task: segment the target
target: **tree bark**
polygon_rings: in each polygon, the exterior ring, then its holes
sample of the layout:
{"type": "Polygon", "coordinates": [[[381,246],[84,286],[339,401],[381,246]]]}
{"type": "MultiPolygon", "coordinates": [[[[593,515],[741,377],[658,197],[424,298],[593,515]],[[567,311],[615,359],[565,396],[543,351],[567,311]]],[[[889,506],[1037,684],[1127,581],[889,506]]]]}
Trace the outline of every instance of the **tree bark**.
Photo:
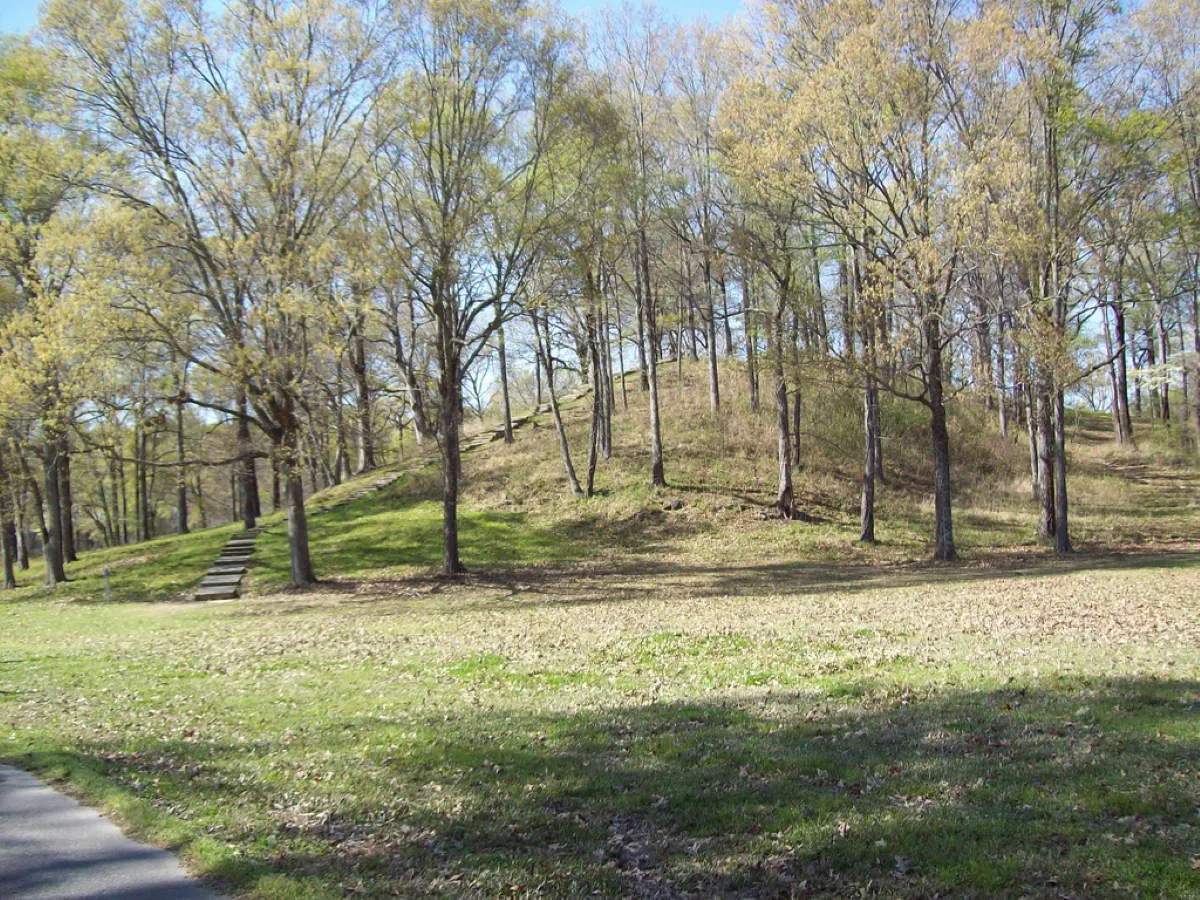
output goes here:
{"type": "Polygon", "coordinates": [[[638,248],[634,264],[634,285],[635,317],[637,337],[636,344],[639,372],[639,385],[642,392],[649,392],[649,366],[647,356],[647,337],[645,324],[648,315],[645,307],[651,302],[651,298],[645,295],[645,290],[643,286],[641,259],[641,247],[645,237],[639,232],[638,248]]]}
{"type": "MultiPolygon", "coordinates": [[[[287,495],[287,529],[289,545],[290,573],[292,585],[304,587],[316,582],[310,554],[302,475],[299,428],[290,409],[285,408],[279,444],[281,451],[281,471],[287,495]]],[[[290,406],[290,400],[285,406],[290,406]]]]}
{"type": "Polygon", "coordinates": [[[725,354],[727,359],[732,359],[734,355],[734,343],[729,306],[728,289],[725,272],[723,265],[717,281],[722,301],[722,320],[725,344],[725,354]]]}
{"type": "Polygon", "coordinates": [[[48,534],[44,547],[45,571],[45,584],[52,587],[66,581],[61,539],[62,505],[61,505],[58,457],[62,443],[58,436],[48,436],[44,444],[42,454],[46,515],[48,534]]]}
{"type": "MultiPolygon", "coordinates": [[[[579,481],[574,467],[565,426],[562,419],[554,381],[553,361],[548,323],[545,323],[544,336],[539,326],[538,312],[534,310],[531,315],[534,329],[538,361],[545,374],[546,391],[549,397],[551,413],[555,426],[560,452],[569,488],[573,497],[580,499],[584,497],[585,493],[579,481]]],[[[593,412],[595,401],[595,391],[593,391],[593,412]]]]}
{"type": "MultiPolygon", "coordinates": [[[[1195,399],[1193,411],[1194,417],[1194,423],[1199,437],[1200,435],[1200,288],[1193,287],[1192,296],[1193,348],[1196,359],[1194,373],[1194,387],[1195,399]]],[[[1195,279],[1200,276],[1194,264],[1193,269],[1193,284],[1197,283],[1195,279]]]]}
{"type": "Polygon", "coordinates": [[[775,378],[778,484],[775,504],[779,512],[784,518],[791,519],[795,512],[795,501],[791,461],[790,420],[788,404],[788,396],[783,355],[783,334],[782,311],[785,301],[784,292],[781,288],[773,323],[771,354],[775,378]]]}
{"type": "Polygon", "coordinates": [[[1106,369],[1109,377],[1110,387],[1112,394],[1111,409],[1114,431],[1119,443],[1124,444],[1128,441],[1124,433],[1118,397],[1119,389],[1115,361],[1115,354],[1109,315],[1110,308],[1108,301],[1102,300],[1100,304],[1102,316],[1102,323],[1106,354],[1109,360],[1106,369]]]}
{"type": "Polygon", "coordinates": [[[935,541],[934,559],[948,562],[957,558],[952,522],[951,450],[944,399],[944,366],[941,342],[940,323],[934,315],[927,315],[925,326],[926,356],[926,373],[930,414],[931,444],[934,468],[935,541]]]}
{"type": "Polygon", "coordinates": [[[176,493],[177,533],[182,534],[189,534],[188,488],[187,483],[188,469],[184,464],[186,460],[186,445],[184,425],[184,394],[182,385],[177,383],[178,391],[178,398],[176,404],[176,446],[177,460],[180,464],[176,472],[176,493]]]}
{"type": "MultiPolygon", "coordinates": [[[[514,442],[509,385],[508,378],[507,358],[504,326],[500,325],[497,330],[497,349],[499,365],[499,377],[501,390],[504,442],[510,444],[514,442]]],[[[500,301],[497,297],[497,315],[499,315],[500,301]]]]}
{"type": "Polygon", "coordinates": [[[19,452],[17,456],[22,472],[22,477],[28,486],[33,497],[33,505],[37,516],[40,536],[44,546],[48,542],[49,538],[43,493],[38,481],[34,476],[24,454],[19,452]]]}
{"type": "Polygon", "coordinates": [[[58,459],[60,488],[62,550],[64,562],[74,562],[78,560],[75,539],[73,490],[68,439],[62,437],[58,459]]]}
{"type": "Polygon", "coordinates": [[[1070,539],[1068,513],[1067,474],[1067,463],[1065,445],[1065,406],[1063,389],[1057,388],[1054,397],[1054,456],[1053,461],[1055,528],[1056,552],[1061,553],[1071,553],[1073,549],[1070,539]]]}
{"type": "Polygon", "coordinates": [[[713,415],[717,416],[720,411],[720,396],[717,357],[716,307],[712,284],[712,273],[711,260],[707,250],[704,255],[703,272],[707,302],[707,355],[709,382],[710,408],[713,415]]]}
{"type": "Polygon", "coordinates": [[[590,355],[592,359],[592,369],[595,374],[593,388],[591,424],[589,438],[589,447],[586,465],[584,496],[589,498],[594,494],[595,479],[606,413],[603,371],[597,344],[598,338],[595,321],[588,321],[590,355]]]}
{"type": "Polygon", "coordinates": [[[648,342],[646,357],[649,398],[651,457],[651,482],[653,487],[666,487],[661,430],[658,377],[657,368],[658,346],[658,333],[653,298],[650,287],[649,258],[645,234],[639,230],[639,262],[643,282],[645,331],[648,342]]]}
{"type": "Polygon", "coordinates": [[[4,519],[0,528],[2,532],[3,578],[3,588],[12,589],[17,587],[14,564],[18,552],[17,547],[17,536],[16,527],[9,513],[4,519]]]}
{"type": "Polygon", "coordinates": [[[460,559],[459,550],[457,513],[461,468],[460,445],[461,405],[456,389],[457,383],[453,372],[443,374],[439,434],[442,456],[443,480],[443,574],[450,576],[464,574],[466,570],[460,559]]]}
{"type": "MultiPolygon", "coordinates": [[[[1161,359],[1164,366],[1168,363],[1170,354],[1169,334],[1166,326],[1163,305],[1161,298],[1156,298],[1156,322],[1161,352],[1161,359]]],[[[1171,420],[1170,401],[1170,380],[1168,376],[1163,382],[1160,397],[1160,416],[1164,423],[1169,425],[1171,420]]]]}
{"type": "Polygon", "coordinates": [[[1039,376],[1039,386],[1037,392],[1037,413],[1036,417],[1038,469],[1037,483],[1041,509],[1038,532],[1039,536],[1047,539],[1055,536],[1057,530],[1054,467],[1053,403],[1051,390],[1044,376],[1039,376]]]}
{"type": "Polygon", "coordinates": [[[753,413],[758,413],[760,406],[758,366],[757,361],[757,337],[752,316],[753,302],[751,289],[752,281],[748,269],[743,269],[743,325],[745,334],[746,350],[746,366],[750,407],[753,413]]]}
{"type": "Polygon", "coordinates": [[[3,589],[12,589],[16,587],[15,564],[18,555],[17,536],[17,528],[14,518],[15,507],[7,462],[4,457],[6,451],[0,447],[0,554],[3,558],[3,589]]]}
{"type": "MultiPolygon", "coordinates": [[[[254,529],[259,513],[257,483],[253,458],[249,455],[252,449],[247,399],[245,390],[239,387],[236,399],[237,414],[236,421],[236,441],[238,453],[242,458],[238,465],[243,527],[247,530],[254,529]]],[[[298,466],[298,458],[291,465],[298,466]]]]}
{"type": "Polygon", "coordinates": [[[874,432],[876,425],[874,409],[878,402],[878,390],[872,376],[868,375],[865,381],[863,401],[864,439],[864,459],[860,514],[860,542],[869,543],[876,543],[875,526],[875,451],[876,445],[874,432]]]}
{"type": "Polygon", "coordinates": [[[147,461],[149,454],[148,438],[146,434],[144,423],[139,423],[135,437],[137,449],[135,468],[135,512],[137,520],[137,540],[142,541],[149,540],[152,535],[152,518],[150,509],[147,461]]]}
{"type": "Polygon", "coordinates": [[[1002,311],[997,318],[997,330],[996,347],[997,351],[996,364],[997,381],[995,386],[998,416],[998,425],[1001,437],[1007,439],[1009,434],[1007,380],[1005,340],[1006,333],[1005,326],[1005,315],[1002,311]]]}
{"type": "Polygon", "coordinates": [[[365,317],[360,310],[356,315],[352,333],[351,350],[351,363],[355,386],[359,433],[357,471],[360,474],[373,470],[378,465],[374,437],[373,403],[368,376],[365,328],[365,317]]]}
{"type": "MultiPolygon", "coordinates": [[[[24,571],[30,568],[29,549],[32,536],[26,525],[25,497],[23,491],[19,496],[10,471],[8,477],[9,484],[8,489],[9,500],[15,513],[16,524],[19,538],[17,556],[18,566],[24,571]]],[[[0,444],[0,453],[4,452],[4,447],[0,444]]]]}

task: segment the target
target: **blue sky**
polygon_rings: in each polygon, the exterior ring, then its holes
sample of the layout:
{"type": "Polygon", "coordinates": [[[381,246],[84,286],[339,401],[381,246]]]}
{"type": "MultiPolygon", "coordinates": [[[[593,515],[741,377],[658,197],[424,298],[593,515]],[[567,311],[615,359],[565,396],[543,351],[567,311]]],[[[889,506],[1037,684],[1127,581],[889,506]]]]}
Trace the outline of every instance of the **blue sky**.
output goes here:
{"type": "MultiPolygon", "coordinates": [[[[659,0],[655,5],[682,20],[703,16],[713,19],[742,11],[743,6],[742,0],[659,0]]],[[[0,32],[15,33],[28,32],[35,23],[40,0],[0,0],[0,32]]],[[[573,13],[581,13],[608,5],[604,0],[559,0],[567,10],[573,13]]],[[[88,0],[76,0],[76,2],[88,2],[88,0]]]]}

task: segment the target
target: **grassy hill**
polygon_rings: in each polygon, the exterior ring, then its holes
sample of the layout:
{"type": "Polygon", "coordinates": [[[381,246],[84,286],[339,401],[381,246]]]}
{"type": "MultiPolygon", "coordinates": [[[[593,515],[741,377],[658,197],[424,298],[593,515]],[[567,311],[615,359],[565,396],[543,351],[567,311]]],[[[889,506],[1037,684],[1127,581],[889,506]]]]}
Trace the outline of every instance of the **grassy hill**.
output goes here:
{"type": "MultiPolygon", "coordinates": [[[[648,414],[634,377],[628,378],[628,410],[618,399],[613,458],[600,465],[597,496],[582,502],[569,497],[550,416],[541,417],[508,447],[499,441],[465,457],[463,553],[468,567],[486,573],[530,566],[631,565],[653,560],[666,564],[722,559],[731,562],[823,561],[865,565],[915,564],[928,558],[932,541],[931,475],[925,411],[897,400],[885,405],[884,426],[886,480],[878,495],[879,545],[870,548],[857,542],[861,445],[860,400],[854,391],[815,381],[804,385],[803,464],[794,477],[810,521],[782,522],[771,514],[776,475],[772,411],[750,413],[740,366],[724,368],[725,399],[721,417],[715,422],[709,413],[704,369],[687,365],[681,388],[673,367],[663,376],[663,418],[668,490],[649,489],[648,414]]],[[[1073,538],[1085,553],[1171,546],[1195,537],[1200,474],[1175,435],[1143,427],[1140,451],[1121,452],[1108,440],[1109,421],[1102,415],[1073,412],[1070,477],[1073,538]]],[[[429,574],[440,562],[440,480],[435,466],[312,520],[313,559],[320,578],[373,580],[429,574]]],[[[1006,442],[997,437],[992,417],[968,399],[956,404],[952,424],[957,538],[967,565],[992,564],[999,558],[1048,552],[1036,538],[1037,508],[1030,495],[1026,437],[1019,427],[1006,442]]],[[[285,534],[276,528],[262,540],[264,566],[255,575],[260,588],[284,585],[288,577],[285,534]]],[[[578,468],[586,453],[590,399],[574,404],[565,415],[578,468]]],[[[355,491],[352,484],[333,489],[336,495],[355,491]]]]}
{"type": "MultiPolygon", "coordinates": [[[[313,500],[313,559],[323,585],[302,595],[286,590],[286,544],[278,521],[261,539],[250,597],[228,603],[161,602],[187,593],[232,528],[86,555],[70,572],[76,580],[53,595],[29,586],[0,598],[0,759],[38,771],[110,810],[137,833],[181,851],[189,865],[234,897],[392,896],[828,896],[1191,897],[1200,894],[1200,846],[1195,774],[1200,765],[1200,473],[1165,429],[1141,426],[1138,451],[1117,452],[1102,417],[1072,414],[1072,522],[1081,554],[1058,559],[1035,539],[1023,435],[1001,443],[969,401],[955,405],[956,521],[964,563],[927,563],[931,514],[922,415],[901,405],[885,410],[887,481],[880,498],[880,546],[859,546],[857,536],[858,398],[829,384],[805,384],[805,464],[797,483],[812,523],[767,517],[775,476],[769,413],[753,417],[740,401],[739,371],[726,370],[726,414],[710,420],[698,366],[678,390],[673,368],[663,379],[668,490],[648,490],[644,405],[633,383],[593,500],[568,498],[549,419],[467,456],[463,548],[472,575],[457,583],[435,578],[440,527],[436,468],[413,471],[380,492],[316,513],[364,484],[347,484],[313,500]],[[103,603],[102,569],[109,567],[113,602],[103,603]]],[[[581,454],[587,413],[582,403],[569,413],[574,445],[581,454]]]]}

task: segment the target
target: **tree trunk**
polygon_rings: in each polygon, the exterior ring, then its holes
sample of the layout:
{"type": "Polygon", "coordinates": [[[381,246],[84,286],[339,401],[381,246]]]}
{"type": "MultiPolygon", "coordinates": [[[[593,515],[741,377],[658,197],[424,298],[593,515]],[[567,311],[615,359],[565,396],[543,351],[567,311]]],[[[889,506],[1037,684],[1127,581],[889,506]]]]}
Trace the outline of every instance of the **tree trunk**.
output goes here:
{"type": "Polygon", "coordinates": [[[137,541],[150,540],[152,527],[149,498],[149,487],[147,474],[148,440],[143,423],[139,424],[135,436],[135,440],[137,448],[135,470],[135,512],[137,524],[137,541]]]}
{"type": "Polygon", "coordinates": [[[116,464],[116,470],[119,492],[119,506],[120,512],[119,519],[122,535],[122,543],[127,545],[129,541],[129,520],[128,489],[123,460],[117,459],[116,464]]]}
{"type": "MultiPolygon", "coordinates": [[[[249,455],[252,449],[247,399],[244,389],[239,387],[236,400],[237,411],[236,426],[236,441],[238,453],[242,458],[238,467],[241,492],[241,506],[243,526],[247,531],[256,527],[256,519],[259,514],[257,483],[253,458],[249,455]]],[[[298,458],[291,465],[298,466],[298,458]]]]}
{"type": "Polygon", "coordinates": [[[628,410],[628,394],[625,374],[624,351],[624,341],[622,316],[618,292],[614,291],[613,298],[615,317],[617,358],[623,410],[628,410]]]}
{"type": "MultiPolygon", "coordinates": [[[[678,326],[676,330],[674,359],[677,375],[677,389],[681,395],[684,389],[684,333],[685,329],[684,322],[684,301],[683,292],[680,291],[677,303],[677,310],[678,326]]],[[[696,358],[694,350],[694,331],[692,331],[693,341],[693,357],[696,358]]]]}
{"type": "Polygon", "coordinates": [[[711,412],[715,416],[719,414],[720,408],[720,399],[717,356],[716,306],[712,286],[711,260],[707,251],[704,258],[703,271],[707,301],[707,352],[709,383],[710,405],[711,412]]]}
{"type": "Polygon", "coordinates": [[[1037,440],[1037,418],[1033,390],[1029,375],[1029,366],[1023,362],[1023,370],[1025,374],[1024,382],[1020,387],[1021,398],[1028,441],[1030,471],[1031,499],[1037,502],[1041,496],[1039,458],[1037,440]]]}
{"type": "Polygon", "coordinates": [[[785,518],[792,519],[795,509],[794,492],[792,478],[789,432],[789,415],[786,383],[781,372],[776,372],[775,396],[776,400],[778,487],[775,504],[781,515],[785,518]]]}
{"type": "MultiPolygon", "coordinates": [[[[316,583],[316,579],[311,561],[306,514],[304,506],[304,494],[298,422],[285,421],[279,443],[281,451],[281,471],[287,494],[287,528],[289,548],[291,583],[299,588],[316,583]]],[[[285,419],[292,420],[294,415],[290,409],[285,409],[285,419]]]]}
{"type": "Polygon", "coordinates": [[[183,389],[180,384],[176,406],[176,444],[177,462],[180,464],[176,472],[176,493],[177,533],[182,534],[189,534],[188,488],[187,483],[188,469],[184,464],[186,460],[186,446],[184,424],[184,410],[183,389]]]}
{"type": "Polygon", "coordinates": [[[1055,537],[1056,551],[1060,553],[1069,553],[1073,551],[1070,539],[1068,513],[1067,476],[1067,465],[1065,445],[1065,414],[1064,391],[1060,388],[1055,391],[1054,400],[1054,456],[1053,463],[1054,487],[1055,537]]]}
{"type": "Polygon", "coordinates": [[[58,458],[60,487],[62,551],[64,562],[74,562],[78,560],[75,541],[73,491],[69,449],[67,439],[63,437],[58,458]]]}
{"type": "Polygon", "coordinates": [[[457,511],[461,468],[460,445],[461,411],[461,383],[458,379],[456,358],[441,372],[440,396],[441,402],[439,433],[442,456],[443,480],[443,574],[449,576],[466,573],[459,554],[457,511]]]}
{"type": "Polygon", "coordinates": [[[646,293],[643,285],[641,259],[641,248],[645,236],[639,232],[638,249],[634,267],[634,286],[635,314],[637,337],[636,345],[639,369],[639,385],[642,392],[649,392],[649,365],[647,355],[647,337],[645,323],[652,314],[648,314],[645,308],[652,300],[646,293]]]}
{"type": "Polygon", "coordinates": [[[722,302],[722,317],[725,345],[726,358],[731,360],[734,356],[734,343],[729,306],[728,288],[723,267],[722,273],[717,280],[722,302]]]}
{"type": "Polygon", "coordinates": [[[603,313],[596,338],[597,348],[604,374],[602,382],[604,387],[603,410],[603,428],[600,434],[600,450],[605,460],[611,459],[613,451],[613,421],[616,409],[614,391],[615,381],[611,343],[610,314],[607,291],[603,291],[604,302],[602,308],[603,313]]]}
{"type": "Polygon", "coordinates": [[[1039,385],[1037,393],[1037,419],[1038,493],[1041,504],[1041,512],[1038,531],[1039,536],[1048,539],[1056,534],[1056,512],[1054,464],[1053,404],[1051,390],[1044,376],[1039,375],[1039,385]]]}
{"type": "Polygon", "coordinates": [[[1112,392],[1111,409],[1114,431],[1119,443],[1125,444],[1127,440],[1123,430],[1123,424],[1120,412],[1120,404],[1118,399],[1119,389],[1115,361],[1115,354],[1109,315],[1110,307],[1107,301],[1102,300],[1100,304],[1106,355],[1109,361],[1106,367],[1112,392]]]}
{"type": "Polygon", "coordinates": [[[12,589],[17,587],[14,564],[18,552],[17,547],[17,536],[16,527],[9,512],[4,518],[0,528],[0,542],[2,542],[3,570],[3,588],[12,589]]]}
{"type": "Polygon", "coordinates": [[[594,494],[595,479],[606,412],[602,388],[601,370],[599,356],[596,350],[594,340],[594,330],[589,329],[593,335],[592,348],[593,370],[596,374],[593,390],[591,422],[584,488],[584,497],[590,497],[594,494]]]}
{"type": "Polygon", "coordinates": [[[1116,409],[1118,420],[1118,439],[1121,444],[1133,443],[1133,433],[1129,405],[1129,390],[1128,386],[1126,322],[1124,308],[1123,258],[1119,263],[1114,283],[1114,297],[1111,306],[1115,345],[1113,349],[1114,357],[1115,384],[1114,388],[1116,409]]]}
{"type": "Polygon", "coordinates": [[[777,441],[778,487],[775,504],[782,517],[791,519],[795,512],[795,502],[791,463],[791,450],[788,397],[783,356],[783,337],[782,308],[785,302],[782,289],[773,323],[771,353],[775,378],[777,441]]]}
{"type": "Polygon", "coordinates": [[[271,459],[272,481],[272,512],[278,512],[282,505],[282,487],[281,470],[278,446],[273,444],[271,459]]]}
{"type": "Polygon", "coordinates": [[[351,360],[355,385],[359,435],[357,469],[359,474],[373,470],[378,465],[374,437],[373,403],[368,377],[364,314],[360,311],[356,316],[352,337],[351,360]]]}
{"type": "Polygon", "coordinates": [[[864,410],[864,460],[860,515],[860,541],[867,543],[875,543],[875,451],[876,445],[874,432],[876,425],[874,409],[878,402],[877,389],[872,376],[867,375],[863,400],[864,410]]]}
{"type": "MultiPolygon", "coordinates": [[[[508,379],[507,358],[504,327],[502,324],[497,330],[497,348],[499,364],[499,376],[501,391],[504,438],[505,443],[512,444],[514,440],[512,421],[510,396],[508,379]]],[[[496,299],[497,312],[499,316],[499,298],[496,299]]]]}
{"type": "MultiPolygon", "coordinates": [[[[321,461],[328,471],[328,477],[331,484],[340,484],[344,477],[349,478],[351,474],[349,461],[344,412],[340,397],[341,375],[341,367],[339,363],[335,377],[338,387],[331,395],[330,402],[333,409],[335,421],[335,449],[333,465],[329,466],[323,457],[321,461]]],[[[311,416],[308,431],[313,451],[310,461],[310,469],[313,473],[314,487],[315,491],[315,462],[320,453],[312,436],[311,416]]]]}
{"type": "Polygon", "coordinates": [[[60,493],[59,468],[58,456],[60,451],[61,442],[57,436],[51,436],[45,441],[42,460],[43,464],[46,517],[49,532],[44,547],[45,571],[45,584],[52,587],[66,580],[61,538],[62,507],[60,493]]]}
{"type": "Polygon", "coordinates": [[[237,462],[230,468],[229,479],[231,520],[236,521],[240,516],[240,508],[241,486],[237,462]]]}
{"type": "MultiPolygon", "coordinates": [[[[1195,400],[1193,412],[1194,416],[1194,422],[1198,435],[1200,435],[1200,288],[1194,287],[1192,295],[1193,346],[1196,359],[1194,373],[1194,386],[1195,400]]],[[[1193,285],[1198,274],[1194,265],[1193,272],[1193,285]]]]}
{"type": "Polygon", "coordinates": [[[33,505],[37,516],[40,535],[43,545],[49,540],[49,531],[47,525],[44,500],[41,488],[38,481],[34,476],[28,463],[23,453],[18,453],[17,457],[22,471],[22,476],[33,497],[33,505]]]}
{"type": "Polygon", "coordinates": [[[926,356],[926,373],[930,413],[931,442],[934,470],[935,541],[934,558],[943,562],[957,559],[952,523],[951,453],[946,411],[943,398],[943,379],[944,369],[939,321],[932,315],[928,315],[925,324],[926,356]]]}
{"type": "MultiPolygon", "coordinates": [[[[1152,369],[1158,364],[1156,345],[1154,335],[1150,327],[1146,327],[1142,332],[1145,339],[1145,351],[1147,367],[1152,369]]],[[[1151,381],[1150,397],[1151,419],[1158,418],[1161,413],[1162,407],[1160,396],[1160,390],[1156,379],[1151,381]]]]}
{"type": "MultiPolygon", "coordinates": [[[[1170,354],[1169,334],[1166,325],[1161,298],[1156,298],[1156,321],[1161,351],[1161,359],[1164,366],[1168,363],[1170,354]]],[[[1164,423],[1169,425],[1171,420],[1170,403],[1170,380],[1168,376],[1163,382],[1160,397],[1160,414],[1164,423]]]]}
{"type": "MultiPolygon", "coordinates": [[[[570,491],[575,498],[583,498],[586,494],[581,486],[574,468],[568,438],[562,418],[554,384],[553,358],[550,343],[550,335],[548,322],[545,326],[544,343],[539,324],[538,312],[534,310],[531,315],[534,331],[538,361],[545,374],[545,382],[562,460],[570,491]]],[[[593,391],[593,410],[595,403],[595,391],[593,391]]]]}
{"type": "Polygon", "coordinates": [[[199,518],[199,526],[202,530],[207,529],[209,525],[205,497],[203,490],[203,480],[199,471],[192,474],[192,491],[196,501],[196,506],[199,518]]]}
{"type": "Polygon", "coordinates": [[[1005,316],[1002,312],[997,318],[997,332],[996,345],[997,351],[996,364],[997,382],[995,388],[998,413],[998,426],[1002,438],[1008,438],[1009,433],[1006,358],[1005,341],[1005,316]]]}
{"type": "Polygon", "coordinates": [[[645,232],[639,232],[639,262],[643,281],[645,328],[648,345],[646,357],[649,397],[651,456],[651,481],[653,487],[666,487],[661,430],[658,376],[657,369],[658,345],[658,335],[653,297],[650,288],[649,258],[645,232]]]}
{"type": "Polygon", "coordinates": [[[3,559],[3,589],[14,589],[17,585],[14,565],[18,555],[17,536],[17,528],[14,518],[14,504],[12,488],[4,449],[0,447],[0,553],[3,559]]]}
{"type": "MultiPolygon", "coordinates": [[[[26,526],[26,515],[24,507],[24,496],[18,496],[10,474],[9,479],[9,496],[15,512],[16,524],[19,538],[17,559],[20,569],[24,571],[28,570],[30,566],[29,553],[29,547],[32,535],[26,526]]],[[[0,453],[4,448],[0,447],[0,453]]]]}
{"type": "Polygon", "coordinates": [[[757,413],[760,407],[758,367],[757,362],[757,338],[751,313],[753,308],[751,288],[751,277],[748,270],[743,270],[743,325],[745,334],[746,350],[746,366],[748,382],[749,401],[752,412],[757,413]]]}

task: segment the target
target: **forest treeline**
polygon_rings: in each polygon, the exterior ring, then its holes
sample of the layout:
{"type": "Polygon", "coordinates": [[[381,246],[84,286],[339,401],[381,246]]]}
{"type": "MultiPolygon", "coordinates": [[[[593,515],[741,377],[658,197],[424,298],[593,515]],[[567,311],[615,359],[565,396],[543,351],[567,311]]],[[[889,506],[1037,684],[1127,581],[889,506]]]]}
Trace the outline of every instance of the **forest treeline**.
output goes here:
{"type": "Polygon", "coordinates": [[[494,416],[511,441],[513,412],[547,401],[557,424],[567,489],[581,498],[594,492],[624,391],[647,394],[648,482],[665,486],[671,475],[660,421],[659,366],[666,358],[706,360],[712,417],[734,391],[776,422],[779,514],[803,516],[792,490],[792,468],[803,461],[801,375],[817,371],[855,385],[862,398],[862,540],[874,541],[876,484],[884,472],[880,393],[925,407],[933,472],[935,558],[954,559],[949,405],[966,392],[990,408],[999,435],[1026,434],[1042,535],[1071,550],[1065,409],[1074,391],[1098,391],[1112,412],[1114,439],[1130,443],[1137,413],[1200,430],[1200,36],[1198,0],[1149,0],[1132,13],[1098,0],[782,0],[723,23],[674,23],[651,7],[614,7],[584,22],[526,0],[93,0],[50,0],[34,34],[0,47],[0,501],[6,584],[41,545],[49,584],[61,581],[80,544],[115,544],[238,517],[252,527],[268,498],[287,513],[292,581],[313,583],[303,497],[419,445],[442,456],[445,573],[461,572],[457,525],[464,415],[494,416]],[[556,399],[566,376],[593,386],[586,459],[573,459],[556,399]]]}

